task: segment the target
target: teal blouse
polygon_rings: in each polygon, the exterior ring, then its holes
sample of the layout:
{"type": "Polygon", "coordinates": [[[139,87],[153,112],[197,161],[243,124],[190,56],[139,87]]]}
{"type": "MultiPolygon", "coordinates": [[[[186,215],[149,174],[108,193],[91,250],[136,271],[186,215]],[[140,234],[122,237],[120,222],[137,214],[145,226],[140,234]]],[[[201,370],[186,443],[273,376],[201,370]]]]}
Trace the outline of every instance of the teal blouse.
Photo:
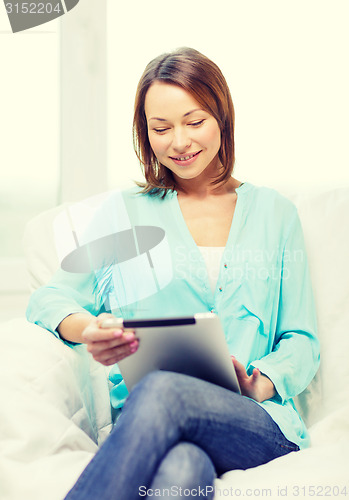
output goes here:
{"type": "MultiPolygon", "coordinates": [[[[237,189],[237,203],[227,242],[220,265],[220,271],[214,295],[210,287],[207,269],[201,253],[191,235],[183,217],[175,192],[169,192],[164,199],[150,195],[140,194],[138,188],[111,192],[95,212],[87,230],[83,231],[79,245],[95,242],[109,234],[119,234],[123,252],[117,251],[118,261],[111,264],[103,263],[90,251],[89,262],[93,272],[86,270],[82,273],[59,270],[48,285],[37,290],[31,297],[26,318],[57,335],[56,327],[68,314],[88,311],[95,315],[107,311],[124,318],[173,317],[211,311],[220,316],[230,353],[244,364],[249,374],[256,367],[274,382],[276,394],[272,399],[259,403],[271,416],[288,439],[303,448],[309,446],[309,435],[292,399],[303,391],[314,377],[319,365],[319,343],[317,337],[316,315],[302,230],[297,211],[294,204],[274,190],[245,183],[237,189]]],[[[110,373],[110,379],[115,385],[111,392],[111,403],[116,408],[121,407],[128,394],[115,364],[110,373]]]]}

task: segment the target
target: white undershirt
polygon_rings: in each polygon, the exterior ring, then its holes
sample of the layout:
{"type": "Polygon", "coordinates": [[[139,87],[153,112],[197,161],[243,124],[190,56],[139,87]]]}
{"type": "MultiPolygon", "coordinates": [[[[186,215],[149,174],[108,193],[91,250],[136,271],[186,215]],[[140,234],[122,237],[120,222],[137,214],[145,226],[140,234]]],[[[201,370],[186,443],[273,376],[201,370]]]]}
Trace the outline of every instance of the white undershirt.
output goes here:
{"type": "Polygon", "coordinates": [[[210,285],[213,295],[215,290],[219,274],[221,261],[225,247],[210,247],[198,246],[203,256],[207,268],[210,285]]]}

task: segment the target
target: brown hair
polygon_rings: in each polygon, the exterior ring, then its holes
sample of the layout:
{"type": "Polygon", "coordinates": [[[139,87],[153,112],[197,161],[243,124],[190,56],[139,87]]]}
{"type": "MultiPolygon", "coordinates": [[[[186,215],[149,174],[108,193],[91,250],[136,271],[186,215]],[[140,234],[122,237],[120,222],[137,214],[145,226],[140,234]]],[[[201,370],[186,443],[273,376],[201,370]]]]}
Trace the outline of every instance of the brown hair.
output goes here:
{"type": "Polygon", "coordinates": [[[159,163],[149,143],[147,122],[144,108],[145,98],[148,90],[153,83],[157,81],[179,86],[189,93],[201,106],[217,120],[221,133],[221,145],[218,153],[220,161],[223,166],[223,171],[211,184],[217,184],[227,179],[233,171],[235,158],[234,153],[234,108],[229,89],[225,79],[218,66],[205,56],[196,50],[184,47],[170,53],[162,54],[153,60],[147,65],[138,85],[135,101],[133,125],[133,143],[136,154],[140,161],[146,181],[144,184],[137,181],[137,185],[143,188],[142,193],[159,194],[165,197],[169,190],[176,190],[176,183],[170,169],[159,163]]]}

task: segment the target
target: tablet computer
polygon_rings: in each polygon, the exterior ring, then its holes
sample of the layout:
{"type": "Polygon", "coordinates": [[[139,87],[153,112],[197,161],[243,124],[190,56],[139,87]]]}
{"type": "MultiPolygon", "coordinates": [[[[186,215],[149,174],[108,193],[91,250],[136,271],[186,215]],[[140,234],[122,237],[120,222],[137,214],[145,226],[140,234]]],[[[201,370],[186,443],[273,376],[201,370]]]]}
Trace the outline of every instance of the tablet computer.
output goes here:
{"type": "Polygon", "coordinates": [[[193,316],[187,317],[122,320],[120,317],[115,320],[106,320],[102,323],[103,327],[118,326],[134,330],[139,342],[138,350],[122,360],[117,364],[129,391],[145,375],[156,370],[163,370],[181,373],[199,378],[239,393],[240,389],[235,371],[229,352],[219,317],[213,313],[198,313],[193,316]]]}

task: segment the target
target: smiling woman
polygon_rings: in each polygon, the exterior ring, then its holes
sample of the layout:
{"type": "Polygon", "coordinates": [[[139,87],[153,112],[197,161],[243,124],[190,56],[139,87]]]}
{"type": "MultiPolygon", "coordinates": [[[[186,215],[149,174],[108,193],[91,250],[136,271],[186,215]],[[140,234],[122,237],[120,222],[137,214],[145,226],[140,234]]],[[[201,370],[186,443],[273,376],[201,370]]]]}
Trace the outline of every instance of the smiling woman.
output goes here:
{"type": "Polygon", "coordinates": [[[148,123],[148,133],[150,145],[160,164],[168,168],[174,176],[184,179],[190,179],[199,175],[205,171],[216,177],[220,162],[218,156],[221,143],[221,133],[216,119],[206,111],[198,108],[198,104],[189,93],[177,86],[156,82],[149,88],[145,102],[145,111],[148,123]],[[162,113],[167,118],[157,118],[162,113]],[[172,103],[169,107],[166,103],[172,103]]]}
{"type": "MultiPolygon", "coordinates": [[[[157,58],[147,66],[137,90],[134,120],[134,141],[145,175],[142,191],[137,187],[111,194],[98,211],[108,234],[114,233],[113,226],[122,213],[116,199],[120,195],[128,224],[134,229],[151,225],[163,229],[163,246],[135,266],[118,257],[110,262],[110,238],[98,258],[102,269],[80,274],[60,270],[49,284],[32,294],[27,317],[68,342],[86,343],[95,360],[107,366],[111,365],[111,402],[120,417],[111,435],[82,474],[66,498],[72,500],[93,498],[127,500],[139,498],[139,488],[143,485],[151,489],[212,487],[215,476],[233,468],[247,469],[308,446],[310,437],[292,399],[305,388],[315,374],[319,361],[314,305],[306,259],[287,261],[284,256],[305,252],[302,231],[295,206],[275,191],[240,182],[232,176],[234,164],[234,111],[229,91],[221,72],[214,63],[193,49],[184,48],[157,58]],[[117,364],[143,347],[135,333],[119,327],[103,327],[104,319],[116,317],[125,319],[193,317],[197,312],[218,314],[241,389],[238,394],[200,379],[166,370],[155,371],[143,377],[128,394],[117,364]],[[222,259],[216,266],[206,269],[202,246],[222,259]],[[152,284],[154,288],[145,294],[133,293],[152,284]],[[276,247],[272,262],[265,258],[276,247]],[[261,253],[263,262],[252,257],[261,253]]],[[[116,237],[123,250],[130,256],[131,247],[116,237]]],[[[87,230],[90,236],[101,224],[87,230]]],[[[144,246],[138,243],[134,256],[144,246]]]]}
{"type": "Polygon", "coordinates": [[[212,185],[219,184],[229,178],[234,166],[234,109],[230,93],[223,74],[215,63],[199,52],[190,48],[182,48],[175,52],[159,56],[148,64],[142,76],[137,89],[133,127],[134,137],[134,147],[143,167],[146,180],[146,184],[138,183],[144,188],[144,192],[160,192],[165,194],[168,189],[174,189],[176,175],[194,177],[208,165],[211,165],[207,173],[212,176],[212,185]],[[182,167],[193,167],[184,171],[182,167]]]}

